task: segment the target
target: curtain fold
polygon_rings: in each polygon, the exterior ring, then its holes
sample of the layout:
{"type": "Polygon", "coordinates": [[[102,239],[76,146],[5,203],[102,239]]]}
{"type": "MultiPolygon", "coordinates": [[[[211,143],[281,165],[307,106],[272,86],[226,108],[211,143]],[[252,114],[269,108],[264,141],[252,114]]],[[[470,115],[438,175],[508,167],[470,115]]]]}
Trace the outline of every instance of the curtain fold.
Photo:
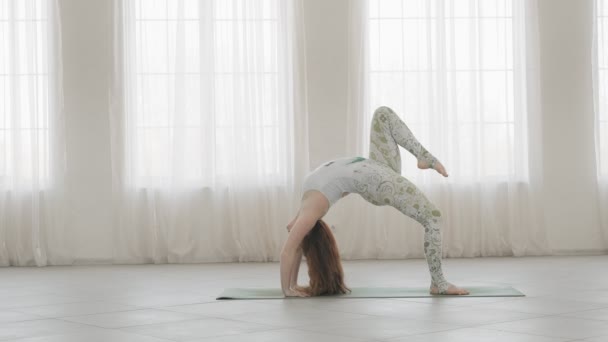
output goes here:
{"type": "Polygon", "coordinates": [[[65,179],[66,175],[65,136],[61,51],[61,33],[58,2],[54,0],[7,0],[0,4],[0,88],[0,266],[38,266],[72,264],[73,260],[73,247],[66,231],[65,179]]]}
{"type": "MultiPolygon", "coordinates": [[[[538,34],[536,1],[509,0],[499,1],[407,1],[351,0],[350,11],[348,130],[349,154],[367,156],[371,118],[376,107],[383,105],[393,108],[410,128],[421,143],[444,164],[450,177],[444,178],[434,171],[417,169],[415,157],[402,148],[403,175],[417,185],[446,215],[443,230],[444,257],[547,255],[551,253],[545,231],[542,202],[542,139],[538,60],[538,34]]],[[[344,258],[388,258],[423,257],[421,226],[392,208],[372,207],[357,197],[347,198],[332,213],[344,258]]]]}
{"type": "Polygon", "coordinates": [[[117,1],[115,5],[114,56],[116,70],[111,94],[112,110],[110,124],[114,206],[113,255],[115,263],[175,263],[229,261],[277,261],[286,234],[285,226],[297,210],[302,180],[308,167],[307,120],[303,13],[301,0],[227,1],[210,0],[190,1],[117,1]]]}

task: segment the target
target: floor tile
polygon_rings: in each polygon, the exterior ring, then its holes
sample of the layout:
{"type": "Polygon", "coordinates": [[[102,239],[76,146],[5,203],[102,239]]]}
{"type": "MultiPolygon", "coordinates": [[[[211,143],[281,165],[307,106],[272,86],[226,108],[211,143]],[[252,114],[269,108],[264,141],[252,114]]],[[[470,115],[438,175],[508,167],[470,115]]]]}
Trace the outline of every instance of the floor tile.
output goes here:
{"type": "Polygon", "coordinates": [[[370,339],[385,339],[403,336],[453,329],[460,327],[456,325],[405,319],[385,317],[376,317],[372,318],[368,318],[351,320],[334,323],[327,323],[298,327],[298,329],[359,338],[370,339]]]}
{"type": "Polygon", "coordinates": [[[232,320],[211,318],[200,319],[177,322],[145,325],[125,328],[120,329],[123,331],[172,340],[177,341],[188,341],[193,339],[217,336],[240,334],[251,332],[277,329],[274,327],[258,324],[232,320]]]}
{"type": "Polygon", "coordinates": [[[449,312],[462,310],[462,308],[457,306],[448,306],[434,305],[426,303],[400,301],[388,299],[368,299],[370,298],[356,301],[343,300],[337,300],[326,303],[322,301],[313,302],[313,306],[319,309],[332,311],[376,316],[397,317],[411,317],[420,314],[424,315],[440,312],[449,312]]]}
{"type": "Polygon", "coordinates": [[[12,309],[46,305],[57,304],[61,304],[77,302],[84,301],[82,298],[78,298],[54,295],[55,294],[36,294],[34,295],[24,295],[9,297],[5,297],[0,300],[0,310],[7,309],[12,309]]]}
{"type": "Polygon", "coordinates": [[[402,337],[385,340],[385,342],[491,342],[562,342],[569,341],[569,339],[525,334],[501,331],[497,331],[479,328],[464,328],[432,333],[402,337]]]}
{"type": "Polygon", "coordinates": [[[173,292],[169,293],[154,293],[145,295],[127,296],[115,296],[108,299],[125,305],[127,305],[150,308],[160,308],[170,306],[204,303],[209,301],[210,299],[200,294],[185,292],[173,292]]]}
{"type": "Polygon", "coordinates": [[[71,333],[82,332],[90,332],[95,333],[99,331],[99,328],[93,327],[87,325],[69,322],[53,319],[43,319],[41,320],[31,320],[25,321],[4,323],[0,324],[0,341],[23,338],[71,333]]]}
{"type": "Polygon", "coordinates": [[[3,323],[14,322],[32,320],[42,319],[46,318],[37,315],[24,313],[23,312],[19,312],[15,310],[0,310],[0,323],[3,323]]]}
{"type": "Polygon", "coordinates": [[[342,321],[369,318],[374,317],[365,315],[339,312],[334,312],[325,310],[307,309],[293,310],[286,308],[281,310],[274,310],[265,312],[251,313],[232,315],[226,318],[239,321],[255,323],[284,328],[289,327],[293,327],[308,326],[318,324],[336,323],[342,321]]]}
{"type": "Polygon", "coordinates": [[[10,340],[8,341],[21,342],[173,342],[170,340],[162,339],[112,330],[102,329],[98,329],[100,330],[79,333],[63,334],[36,337],[14,340],[10,340]]]}
{"type": "Polygon", "coordinates": [[[98,314],[63,317],[62,320],[96,326],[104,328],[118,328],[132,326],[162,323],[189,320],[200,318],[200,316],[191,314],[173,312],[164,310],[150,309],[135,310],[98,314]]]}
{"type": "Polygon", "coordinates": [[[608,341],[608,335],[603,335],[605,336],[599,336],[585,339],[572,341],[570,342],[604,342],[608,341]]]}
{"type": "Polygon", "coordinates": [[[608,322],[595,321],[576,318],[556,316],[545,317],[537,318],[500,323],[485,325],[481,327],[489,329],[514,332],[553,337],[576,339],[581,339],[603,335],[608,335],[608,322]]]}
{"type": "Polygon", "coordinates": [[[51,318],[95,314],[143,309],[141,307],[124,305],[116,303],[100,301],[84,301],[86,302],[67,303],[30,307],[13,309],[20,312],[51,318]]]}
{"type": "MultiPolygon", "coordinates": [[[[608,265],[608,255],[594,256],[447,258],[444,265],[448,280],[463,287],[477,285],[511,286],[525,293],[525,297],[354,298],[319,297],[302,299],[242,300],[219,301],[214,299],[227,287],[279,287],[277,263],[250,262],[246,263],[109,265],[84,265],[48,267],[3,267],[0,288],[0,341],[23,342],[85,342],[240,341],[336,341],[353,342],[386,340],[399,341],[529,341],[550,342],[567,341],[608,342],[608,273],[596,272],[608,265]]],[[[430,279],[425,259],[402,260],[356,260],[343,262],[347,284],[352,287],[427,286],[430,279]]],[[[303,263],[300,270],[300,285],[307,282],[307,265],[303,263]]]]}
{"type": "Polygon", "coordinates": [[[426,312],[413,314],[407,318],[453,324],[467,326],[483,325],[484,324],[521,320],[540,317],[543,315],[493,309],[483,309],[464,307],[457,311],[452,311],[426,312]]]}
{"type": "Polygon", "coordinates": [[[559,316],[570,317],[579,318],[592,320],[607,321],[608,323],[608,309],[604,308],[606,309],[601,309],[589,310],[574,312],[563,314],[559,316]]]}
{"type": "Polygon", "coordinates": [[[282,329],[278,330],[275,330],[256,332],[245,334],[221,336],[217,336],[209,338],[198,339],[187,341],[190,342],[242,342],[246,341],[265,342],[340,342],[362,342],[371,341],[358,338],[325,334],[321,333],[291,329],[282,329]]]}
{"type": "Polygon", "coordinates": [[[233,315],[264,312],[280,309],[280,303],[278,301],[260,300],[223,300],[221,301],[209,302],[205,303],[173,306],[169,306],[162,308],[166,310],[185,313],[189,313],[213,317],[228,317],[233,315]]]}
{"type": "Polygon", "coordinates": [[[512,311],[536,314],[545,314],[543,315],[559,314],[587,310],[602,308],[601,304],[582,302],[573,300],[556,298],[533,297],[533,298],[520,297],[511,301],[476,304],[471,306],[482,309],[492,309],[512,311]]]}

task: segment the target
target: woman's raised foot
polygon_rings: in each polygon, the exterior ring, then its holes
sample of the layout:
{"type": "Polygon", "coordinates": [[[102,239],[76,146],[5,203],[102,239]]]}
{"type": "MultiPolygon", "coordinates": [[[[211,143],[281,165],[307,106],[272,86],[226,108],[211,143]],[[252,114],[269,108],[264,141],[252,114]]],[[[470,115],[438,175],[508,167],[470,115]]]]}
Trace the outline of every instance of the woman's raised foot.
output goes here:
{"type": "MultiPolygon", "coordinates": [[[[449,177],[446,171],[444,166],[438,161],[436,161],[434,165],[434,169],[445,177],[449,177]]],[[[419,159],[417,165],[419,169],[426,169],[430,168],[430,166],[428,162],[420,160],[419,159]]]]}

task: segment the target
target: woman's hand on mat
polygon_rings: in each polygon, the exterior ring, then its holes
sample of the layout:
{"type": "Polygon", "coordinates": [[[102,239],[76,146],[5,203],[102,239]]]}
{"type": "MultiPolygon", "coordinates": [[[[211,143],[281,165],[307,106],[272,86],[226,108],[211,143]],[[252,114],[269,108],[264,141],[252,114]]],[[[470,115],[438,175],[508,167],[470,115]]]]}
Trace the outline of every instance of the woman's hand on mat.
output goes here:
{"type": "Polygon", "coordinates": [[[311,296],[307,293],[303,291],[298,290],[294,288],[290,288],[285,291],[284,292],[285,297],[308,297],[311,296]]]}
{"type": "Polygon", "coordinates": [[[291,288],[304,293],[308,293],[308,291],[306,287],[303,287],[296,284],[296,285],[291,286],[291,288]]]}

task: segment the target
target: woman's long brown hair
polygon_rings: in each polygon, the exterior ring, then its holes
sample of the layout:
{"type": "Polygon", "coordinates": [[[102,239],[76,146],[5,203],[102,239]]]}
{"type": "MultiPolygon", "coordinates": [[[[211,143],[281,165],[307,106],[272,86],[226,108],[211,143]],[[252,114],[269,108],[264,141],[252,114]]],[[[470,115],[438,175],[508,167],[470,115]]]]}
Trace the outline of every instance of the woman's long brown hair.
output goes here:
{"type": "Polygon", "coordinates": [[[310,286],[304,289],[312,296],[343,294],[351,291],[344,283],[344,275],[340,259],[339,251],[334,237],[328,225],[323,220],[318,220],[313,228],[304,238],[302,242],[302,249],[307,261],[310,286]]]}

